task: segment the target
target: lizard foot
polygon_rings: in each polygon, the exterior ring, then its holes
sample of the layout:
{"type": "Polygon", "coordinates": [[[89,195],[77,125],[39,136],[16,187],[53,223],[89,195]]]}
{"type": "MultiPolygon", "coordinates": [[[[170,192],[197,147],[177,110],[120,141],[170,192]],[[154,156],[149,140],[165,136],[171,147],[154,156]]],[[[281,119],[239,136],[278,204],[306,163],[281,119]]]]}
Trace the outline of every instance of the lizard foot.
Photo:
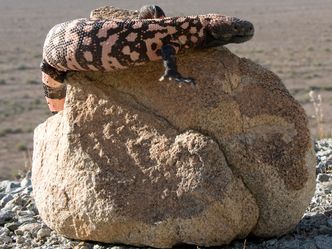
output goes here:
{"type": "Polygon", "coordinates": [[[174,80],[175,81],[180,84],[189,84],[193,86],[196,84],[194,79],[189,77],[182,77],[179,73],[173,72],[168,72],[168,73],[163,75],[159,80],[160,81],[165,81],[167,78],[170,81],[174,80]]]}

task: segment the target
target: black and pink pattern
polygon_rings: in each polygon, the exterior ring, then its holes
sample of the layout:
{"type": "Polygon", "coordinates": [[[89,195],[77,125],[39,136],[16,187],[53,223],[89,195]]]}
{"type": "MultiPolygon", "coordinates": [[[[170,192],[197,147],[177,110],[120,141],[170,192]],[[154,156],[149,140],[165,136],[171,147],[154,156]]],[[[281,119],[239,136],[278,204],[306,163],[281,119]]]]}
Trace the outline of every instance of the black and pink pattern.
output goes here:
{"type": "MultiPolygon", "coordinates": [[[[177,71],[175,54],[187,48],[202,48],[218,46],[230,43],[239,43],[249,40],[254,34],[253,25],[249,22],[237,18],[214,14],[182,17],[163,17],[164,13],[155,6],[150,9],[145,7],[144,17],[160,16],[159,19],[94,20],[86,19],[79,19],[66,22],[54,26],[49,32],[44,43],[42,67],[44,88],[49,91],[54,90],[53,96],[61,96],[60,92],[63,93],[63,80],[67,71],[108,71],[125,69],[151,61],[164,60],[165,74],[161,79],[168,78],[184,83],[194,83],[190,78],[183,78],[177,71]]],[[[58,111],[63,108],[64,96],[55,98],[46,95],[51,111],[58,111]],[[59,101],[52,107],[49,103],[59,101]]]]}

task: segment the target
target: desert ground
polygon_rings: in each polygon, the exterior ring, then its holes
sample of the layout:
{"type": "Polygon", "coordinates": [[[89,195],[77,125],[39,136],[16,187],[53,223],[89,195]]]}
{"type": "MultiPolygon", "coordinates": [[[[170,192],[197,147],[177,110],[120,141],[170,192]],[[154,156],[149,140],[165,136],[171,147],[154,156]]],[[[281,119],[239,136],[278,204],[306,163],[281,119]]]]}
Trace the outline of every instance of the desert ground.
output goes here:
{"type": "Polygon", "coordinates": [[[31,156],[33,140],[33,129],[51,115],[44,100],[40,76],[39,64],[41,60],[43,42],[49,29],[56,24],[64,21],[81,17],[88,17],[91,10],[106,5],[130,9],[139,9],[142,5],[155,3],[162,7],[168,16],[190,15],[212,13],[218,13],[241,17],[254,23],[256,32],[255,37],[250,41],[243,44],[227,45],[230,50],[239,56],[248,58],[260,64],[278,74],[294,97],[302,104],[308,116],[313,138],[326,137],[332,137],[332,4],[332,0],[291,0],[287,1],[259,0],[239,0],[235,1],[217,0],[203,1],[193,0],[144,1],[140,0],[132,1],[73,0],[69,1],[61,0],[54,1],[48,0],[0,0],[0,161],[0,180],[15,177],[22,169],[31,167],[31,156]],[[320,97],[322,101],[320,108],[322,115],[317,115],[309,94],[312,90],[317,102],[320,97]]]}

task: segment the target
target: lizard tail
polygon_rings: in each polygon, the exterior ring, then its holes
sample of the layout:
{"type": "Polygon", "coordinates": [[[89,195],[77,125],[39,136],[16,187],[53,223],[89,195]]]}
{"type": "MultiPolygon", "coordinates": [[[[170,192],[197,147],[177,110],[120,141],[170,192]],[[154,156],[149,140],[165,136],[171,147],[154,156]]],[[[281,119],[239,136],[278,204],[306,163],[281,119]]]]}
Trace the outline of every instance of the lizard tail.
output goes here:
{"type": "Polygon", "coordinates": [[[42,75],[42,79],[45,97],[50,110],[52,113],[56,113],[64,109],[64,105],[66,93],[66,86],[63,82],[65,78],[66,74],[66,72],[61,72],[52,67],[44,60],[43,60],[41,64],[42,75]]]}

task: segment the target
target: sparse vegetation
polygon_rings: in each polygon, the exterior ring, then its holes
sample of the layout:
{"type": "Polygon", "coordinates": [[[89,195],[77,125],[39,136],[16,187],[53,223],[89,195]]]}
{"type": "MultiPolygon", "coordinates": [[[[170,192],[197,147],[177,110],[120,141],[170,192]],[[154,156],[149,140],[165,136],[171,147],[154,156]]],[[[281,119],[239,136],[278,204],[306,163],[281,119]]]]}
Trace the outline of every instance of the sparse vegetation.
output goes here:
{"type": "Polygon", "coordinates": [[[321,94],[318,94],[313,90],[309,92],[310,100],[312,102],[314,109],[314,113],[311,117],[315,120],[316,134],[317,138],[320,139],[331,137],[332,137],[332,126],[326,126],[329,128],[324,128],[324,113],[322,105],[323,104],[323,100],[321,94]]]}
{"type": "Polygon", "coordinates": [[[23,130],[20,128],[7,128],[0,130],[0,137],[7,136],[5,135],[12,134],[16,134],[23,133],[23,130]]]}
{"type": "Polygon", "coordinates": [[[41,84],[40,81],[34,80],[29,80],[28,79],[27,84],[34,85],[38,85],[36,84],[40,85],[41,84]]]}
{"type": "Polygon", "coordinates": [[[16,146],[17,150],[20,151],[27,151],[27,147],[26,144],[22,143],[18,143],[16,146]]]}
{"type": "Polygon", "coordinates": [[[18,64],[17,70],[21,70],[19,71],[24,70],[30,69],[27,65],[21,64],[19,66],[18,64]]]}

